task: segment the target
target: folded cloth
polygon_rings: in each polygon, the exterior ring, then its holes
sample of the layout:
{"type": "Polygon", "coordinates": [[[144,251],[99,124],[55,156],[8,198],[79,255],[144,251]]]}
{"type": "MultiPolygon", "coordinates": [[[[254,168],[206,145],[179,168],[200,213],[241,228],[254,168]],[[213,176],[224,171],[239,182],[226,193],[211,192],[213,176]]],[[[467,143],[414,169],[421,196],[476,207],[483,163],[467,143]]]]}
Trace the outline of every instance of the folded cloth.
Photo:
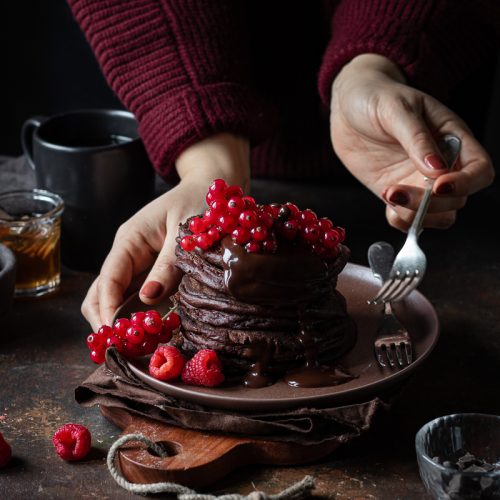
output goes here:
{"type": "Polygon", "coordinates": [[[369,429],[375,414],[378,410],[388,406],[383,400],[377,397],[367,402],[334,408],[326,408],[318,409],[309,407],[275,412],[231,412],[190,403],[173,398],[146,385],[136,377],[128,367],[126,361],[113,347],[106,352],[106,362],[87,378],[75,391],[76,402],[86,407],[97,405],[122,408],[134,413],[171,425],[197,430],[216,432],[226,434],[249,435],[275,441],[295,442],[301,444],[315,444],[330,440],[346,443],[369,429]]]}

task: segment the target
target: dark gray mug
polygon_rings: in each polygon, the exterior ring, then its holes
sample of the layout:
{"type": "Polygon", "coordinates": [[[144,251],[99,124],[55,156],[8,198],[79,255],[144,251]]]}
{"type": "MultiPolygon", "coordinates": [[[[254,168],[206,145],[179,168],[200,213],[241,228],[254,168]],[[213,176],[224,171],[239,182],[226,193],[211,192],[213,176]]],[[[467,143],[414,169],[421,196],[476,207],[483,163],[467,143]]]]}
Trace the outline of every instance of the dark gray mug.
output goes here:
{"type": "Polygon", "coordinates": [[[61,252],[63,264],[75,270],[97,272],[111,247],[115,233],[120,225],[154,197],[154,171],[138,134],[138,125],[133,115],[127,111],[98,109],[74,111],[50,117],[34,117],[24,122],[21,139],[24,152],[36,173],[37,187],[59,194],[66,203],[62,221],[61,252]]]}

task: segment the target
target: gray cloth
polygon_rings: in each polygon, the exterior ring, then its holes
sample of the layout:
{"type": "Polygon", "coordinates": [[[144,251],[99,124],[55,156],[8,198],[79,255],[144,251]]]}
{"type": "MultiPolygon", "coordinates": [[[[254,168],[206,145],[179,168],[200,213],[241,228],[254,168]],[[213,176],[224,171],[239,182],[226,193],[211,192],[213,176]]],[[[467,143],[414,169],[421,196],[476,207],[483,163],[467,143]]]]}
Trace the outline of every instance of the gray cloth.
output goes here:
{"type": "Polygon", "coordinates": [[[33,189],[36,185],[35,173],[28,163],[24,156],[16,157],[16,158],[4,156],[0,156],[0,192],[29,189],[33,189]]]}

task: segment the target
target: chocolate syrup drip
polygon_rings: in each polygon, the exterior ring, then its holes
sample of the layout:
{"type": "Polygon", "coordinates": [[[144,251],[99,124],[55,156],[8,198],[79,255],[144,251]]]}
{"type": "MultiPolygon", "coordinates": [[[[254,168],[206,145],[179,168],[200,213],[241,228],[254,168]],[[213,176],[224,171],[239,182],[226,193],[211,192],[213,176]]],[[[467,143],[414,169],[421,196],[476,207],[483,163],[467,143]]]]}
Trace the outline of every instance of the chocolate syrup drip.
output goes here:
{"type": "Polygon", "coordinates": [[[278,254],[269,254],[247,253],[243,247],[233,242],[230,237],[222,239],[224,279],[224,285],[229,292],[239,300],[247,303],[283,306],[283,302],[295,305],[309,303],[323,291],[328,278],[328,266],[324,261],[306,249],[296,245],[283,246],[278,254]]]}
{"type": "MultiPolygon", "coordinates": [[[[284,381],[289,385],[295,387],[319,387],[337,385],[341,384],[353,379],[354,377],[335,366],[323,365],[319,364],[318,359],[319,355],[318,344],[319,339],[315,337],[314,328],[306,320],[302,319],[298,321],[300,325],[299,338],[299,342],[303,345],[304,351],[305,362],[303,366],[286,374],[284,381]]],[[[301,319],[306,314],[302,310],[300,313],[301,319]]]]}
{"type": "MultiPolygon", "coordinates": [[[[244,248],[227,237],[221,241],[223,253],[224,286],[236,299],[247,303],[280,307],[285,303],[297,309],[299,330],[298,338],[303,347],[305,363],[302,367],[287,374],[284,379],[292,387],[316,387],[336,385],[352,380],[353,376],[333,366],[320,365],[317,360],[319,356],[318,347],[321,337],[315,335],[313,324],[307,321],[306,306],[330,291],[331,286],[327,263],[306,249],[297,245],[282,246],[278,254],[261,254],[247,253],[244,248]]],[[[243,379],[244,385],[251,388],[258,388],[271,384],[272,380],[265,371],[272,362],[275,347],[266,342],[256,342],[248,347],[247,357],[255,361],[243,379]]]]}
{"type": "Polygon", "coordinates": [[[263,341],[261,342],[254,342],[249,348],[248,357],[255,360],[242,380],[245,386],[251,388],[258,388],[273,384],[274,379],[266,373],[270,362],[272,360],[274,353],[274,345],[268,342],[263,341]]]}

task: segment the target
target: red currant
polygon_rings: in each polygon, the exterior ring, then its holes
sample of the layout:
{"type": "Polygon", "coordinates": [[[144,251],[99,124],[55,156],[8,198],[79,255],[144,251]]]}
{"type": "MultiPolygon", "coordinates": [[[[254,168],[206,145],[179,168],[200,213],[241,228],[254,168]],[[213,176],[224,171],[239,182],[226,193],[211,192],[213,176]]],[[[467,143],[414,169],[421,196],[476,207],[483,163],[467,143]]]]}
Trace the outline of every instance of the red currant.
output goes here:
{"type": "Polygon", "coordinates": [[[327,250],[321,243],[317,242],[316,243],[312,243],[310,248],[313,253],[321,257],[322,257],[326,256],[327,250]]]}
{"type": "Polygon", "coordinates": [[[164,326],[161,332],[157,337],[158,337],[158,343],[164,344],[168,343],[171,339],[172,337],[173,331],[165,326],[164,326]]]}
{"type": "Polygon", "coordinates": [[[337,230],[335,229],[330,229],[326,231],[325,231],[322,238],[323,245],[328,249],[334,249],[338,244],[340,240],[340,236],[337,230]]]}
{"type": "Polygon", "coordinates": [[[265,253],[276,253],[278,247],[276,239],[274,237],[270,237],[268,238],[262,242],[262,248],[265,253]]]}
{"type": "Polygon", "coordinates": [[[254,227],[251,231],[252,239],[260,242],[264,241],[267,237],[268,232],[266,228],[262,226],[256,226],[258,227],[254,227]]]}
{"type": "Polygon", "coordinates": [[[333,226],[333,224],[331,220],[325,217],[324,217],[318,220],[318,222],[319,226],[322,231],[325,231],[332,228],[333,226]]]}
{"type": "Polygon", "coordinates": [[[225,194],[226,190],[228,187],[227,183],[222,179],[215,179],[210,186],[208,192],[212,195],[213,199],[217,199],[223,197],[225,194]]]}
{"type": "Polygon", "coordinates": [[[306,209],[300,212],[300,221],[303,223],[307,224],[309,223],[317,220],[317,216],[316,213],[309,209],[306,209]]]}
{"type": "Polygon", "coordinates": [[[277,203],[273,203],[269,205],[267,205],[271,211],[274,219],[276,219],[282,206],[282,205],[277,203]]]}
{"type": "Polygon", "coordinates": [[[136,357],[140,356],[144,354],[141,347],[142,344],[135,344],[124,340],[123,343],[123,352],[122,352],[125,357],[136,357]]]}
{"type": "Polygon", "coordinates": [[[189,230],[194,234],[198,234],[203,232],[206,228],[206,222],[200,217],[193,217],[190,222],[189,225],[189,230]]]}
{"type": "Polygon", "coordinates": [[[143,328],[139,327],[134,327],[132,326],[127,329],[126,334],[126,339],[129,343],[138,344],[139,344],[143,342],[145,333],[143,328]]]}
{"type": "Polygon", "coordinates": [[[227,187],[224,194],[224,197],[228,200],[232,197],[243,197],[243,191],[241,187],[236,185],[232,185],[228,187],[227,187]]]}
{"type": "Polygon", "coordinates": [[[105,344],[106,348],[115,346],[114,347],[120,352],[122,352],[123,348],[123,343],[121,338],[116,335],[112,335],[112,336],[107,339],[106,338],[105,344]]]}
{"type": "Polygon", "coordinates": [[[113,329],[109,326],[107,325],[103,325],[98,329],[97,333],[102,336],[103,339],[105,339],[109,337],[115,333],[113,329]]]}
{"type": "Polygon", "coordinates": [[[86,341],[87,347],[91,350],[97,349],[101,346],[102,346],[105,340],[102,335],[101,335],[97,333],[92,333],[87,336],[86,341]]]}
{"type": "Polygon", "coordinates": [[[163,323],[166,328],[172,331],[176,330],[180,325],[180,317],[177,313],[173,312],[171,312],[164,318],[163,323]]]}
{"type": "Polygon", "coordinates": [[[339,234],[339,241],[342,242],[345,240],[346,232],[344,228],[339,226],[338,226],[335,228],[339,234]]]}
{"type": "Polygon", "coordinates": [[[246,228],[251,229],[257,225],[258,221],[258,217],[255,211],[253,210],[246,210],[240,213],[239,220],[240,225],[246,228]]]}
{"type": "Polygon", "coordinates": [[[125,338],[126,336],[126,331],[129,327],[130,325],[130,321],[126,318],[120,318],[115,321],[115,322],[113,326],[113,330],[116,335],[121,338],[125,338]]]}
{"type": "Polygon", "coordinates": [[[196,246],[196,241],[194,237],[190,235],[187,235],[182,238],[180,242],[180,245],[182,249],[189,252],[190,251],[194,250],[196,246]]]}
{"type": "Polygon", "coordinates": [[[259,242],[255,241],[251,241],[245,245],[245,250],[249,253],[259,253],[261,249],[261,246],[259,242]]]}
{"type": "Polygon", "coordinates": [[[291,219],[286,221],[280,226],[279,231],[280,235],[287,240],[291,241],[295,239],[300,228],[300,225],[298,221],[294,219],[291,219]]]}
{"type": "Polygon", "coordinates": [[[271,228],[272,227],[274,223],[274,219],[271,213],[262,209],[258,211],[258,218],[259,224],[267,228],[271,228]]]}
{"type": "Polygon", "coordinates": [[[247,210],[255,210],[257,207],[257,205],[254,198],[250,196],[244,196],[242,199],[244,203],[244,208],[247,210]]]}
{"type": "Polygon", "coordinates": [[[237,224],[237,219],[231,215],[227,214],[223,215],[221,215],[218,220],[218,225],[220,226],[224,233],[228,234],[230,233],[236,228],[237,224]]]}
{"type": "Polygon", "coordinates": [[[236,227],[232,232],[232,238],[234,242],[240,245],[243,245],[248,242],[251,238],[251,232],[247,228],[241,227],[236,227]]]}
{"type": "Polygon", "coordinates": [[[142,326],[142,322],[146,314],[144,311],[139,311],[131,314],[130,319],[130,325],[133,326],[137,326],[141,327],[142,326]]]}
{"type": "Polygon", "coordinates": [[[313,222],[304,226],[301,231],[302,238],[306,241],[310,243],[313,243],[319,240],[320,234],[319,224],[313,222]]]}
{"type": "Polygon", "coordinates": [[[146,333],[152,335],[156,335],[160,333],[163,325],[161,315],[156,311],[150,311],[146,313],[142,323],[142,327],[146,333]]]}
{"type": "Polygon", "coordinates": [[[100,349],[95,349],[90,352],[90,358],[94,363],[98,364],[102,364],[105,360],[105,348],[98,348],[100,349]]]}
{"type": "Polygon", "coordinates": [[[284,205],[289,209],[290,217],[291,218],[296,218],[298,215],[300,211],[297,205],[296,205],[292,203],[288,202],[284,205]]]}
{"type": "Polygon", "coordinates": [[[140,351],[144,354],[150,354],[155,351],[156,347],[157,347],[159,342],[158,335],[147,335],[146,333],[144,341],[140,344],[140,351]]]}
{"type": "Polygon", "coordinates": [[[227,209],[227,202],[224,198],[220,198],[215,200],[210,204],[210,209],[211,211],[214,215],[214,217],[217,217],[224,213],[226,213],[227,209]]]}
{"type": "Polygon", "coordinates": [[[222,230],[218,227],[213,226],[215,227],[211,227],[207,232],[207,234],[211,239],[212,243],[219,241],[222,237],[222,230]]]}
{"type": "Polygon", "coordinates": [[[231,215],[237,217],[238,217],[241,212],[245,207],[245,204],[242,198],[237,196],[233,196],[228,200],[227,207],[227,212],[231,215]]]}
{"type": "Polygon", "coordinates": [[[206,227],[208,227],[212,225],[216,221],[216,217],[214,213],[213,213],[211,209],[206,209],[203,215],[203,219],[205,223],[206,227]]]}
{"type": "Polygon", "coordinates": [[[211,237],[206,233],[201,233],[196,236],[196,244],[200,249],[205,250],[209,249],[211,246],[213,242],[211,237]]]}

